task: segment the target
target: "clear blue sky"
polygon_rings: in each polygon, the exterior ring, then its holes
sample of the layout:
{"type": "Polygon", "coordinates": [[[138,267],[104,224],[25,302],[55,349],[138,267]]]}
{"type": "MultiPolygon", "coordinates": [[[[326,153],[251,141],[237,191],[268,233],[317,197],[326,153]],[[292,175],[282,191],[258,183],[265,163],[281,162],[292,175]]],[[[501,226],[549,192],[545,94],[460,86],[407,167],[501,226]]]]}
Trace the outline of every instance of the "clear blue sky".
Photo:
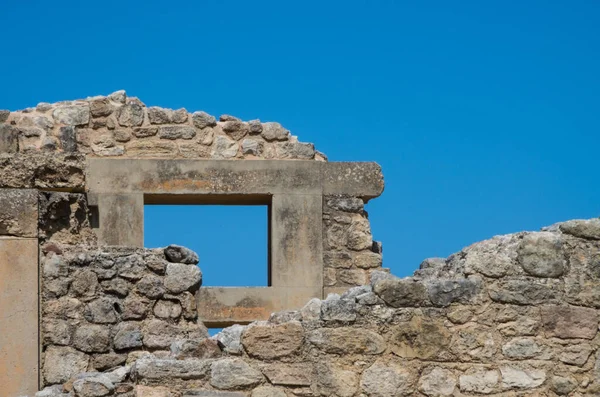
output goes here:
{"type": "MultiPolygon", "coordinates": [[[[303,141],[312,142],[332,160],[377,160],[383,167],[386,183],[384,195],[368,204],[375,238],[384,242],[384,264],[399,275],[409,275],[425,257],[448,255],[473,242],[504,233],[533,229],[571,218],[587,218],[600,215],[600,3],[596,1],[403,1],[285,2],[149,1],[57,2],[4,0],[2,7],[0,108],[17,109],[45,102],[84,97],[124,89],[151,105],[232,114],[242,118],[281,122],[303,141]]],[[[148,245],[180,242],[198,249],[207,284],[220,284],[218,277],[205,268],[229,261],[226,277],[238,276],[236,283],[260,284],[260,276],[247,265],[262,254],[247,248],[265,235],[259,210],[234,212],[220,220],[216,211],[183,215],[169,214],[154,207],[155,226],[162,232],[147,236],[148,245]],[[225,232],[206,232],[206,225],[225,232]]]]}

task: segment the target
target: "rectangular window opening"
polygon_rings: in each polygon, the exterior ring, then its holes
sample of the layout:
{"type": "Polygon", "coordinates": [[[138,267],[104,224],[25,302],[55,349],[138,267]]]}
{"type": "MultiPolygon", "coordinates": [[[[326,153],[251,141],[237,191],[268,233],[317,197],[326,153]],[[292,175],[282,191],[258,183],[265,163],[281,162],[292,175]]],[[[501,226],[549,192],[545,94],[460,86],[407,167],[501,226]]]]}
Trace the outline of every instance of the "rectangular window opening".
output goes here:
{"type": "Polygon", "coordinates": [[[202,286],[239,287],[263,287],[271,285],[270,264],[270,205],[262,201],[248,205],[220,204],[160,204],[156,198],[145,199],[144,214],[144,246],[152,248],[164,247],[174,243],[191,249],[197,253],[200,259],[199,266],[203,275],[202,286]]]}

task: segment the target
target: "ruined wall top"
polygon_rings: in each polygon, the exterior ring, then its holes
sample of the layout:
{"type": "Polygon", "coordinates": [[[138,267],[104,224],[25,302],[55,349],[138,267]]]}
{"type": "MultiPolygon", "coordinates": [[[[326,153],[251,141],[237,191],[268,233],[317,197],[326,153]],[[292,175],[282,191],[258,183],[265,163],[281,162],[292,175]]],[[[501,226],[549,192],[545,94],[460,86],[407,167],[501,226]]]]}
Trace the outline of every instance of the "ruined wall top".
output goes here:
{"type": "Polygon", "coordinates": [[[53,104],[41,103],[34,107],[16,111],[0,110],[0,152],[50,152],[83,153],[89,156],[106,157],[130,157],[232,159],[294,159],[326,161],[326,156],[315,149],[313,144],[301,142],[279,123],[256,120],[244,121],[229,115],[221,115],[218,119],[200,110],[189,114],[185,108],[174,110],[154,106],[148,107],[136,97],[128,97],[124,91],[118,91],[107,96],[96,96],[80,100],[66,101],[53,104]]]}

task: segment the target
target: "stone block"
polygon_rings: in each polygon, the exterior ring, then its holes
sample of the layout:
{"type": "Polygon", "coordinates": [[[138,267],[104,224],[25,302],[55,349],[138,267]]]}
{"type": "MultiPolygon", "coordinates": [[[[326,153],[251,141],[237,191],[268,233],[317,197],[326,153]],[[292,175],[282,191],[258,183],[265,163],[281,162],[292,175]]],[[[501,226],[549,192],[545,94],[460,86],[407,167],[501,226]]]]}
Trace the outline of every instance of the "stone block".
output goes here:
{"type": "Polygon", "coordinates": [[[20,237],[37,237],[38,233],[38,195],[37,190],[29,189],[0,189],[0,235],[20,237]]]}

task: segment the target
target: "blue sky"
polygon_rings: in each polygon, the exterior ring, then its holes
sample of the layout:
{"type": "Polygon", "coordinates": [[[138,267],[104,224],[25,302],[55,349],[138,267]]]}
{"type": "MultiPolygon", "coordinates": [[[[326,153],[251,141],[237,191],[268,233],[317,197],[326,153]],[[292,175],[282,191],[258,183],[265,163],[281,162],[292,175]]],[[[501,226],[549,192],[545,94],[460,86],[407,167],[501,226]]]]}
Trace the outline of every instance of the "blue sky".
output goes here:
{"type": "MultiPolygon", "coordinates": [[[[2,44],[0,108],[18,109],[35,104],[108,93],[122,88],[150,105],[232,114],[244,118],[280,122],[302,140],[312,142],[333,161],[376,161],[383,166],[386,183],[384,195],[368,204],[374,235],[384,245],[384,265],[399,275],[409,275],[425,257],[449,255],[474,242],[498,234],[535,229],[561,220],[600,216],[599,152],[600,140],[600,4],[596,1],[472,1],[216,2],[147,1],[55,2],[4,0],[0,32],[2,44]]],[[[227,262],[227,274],[238,274],[241,283],[261,283],[247,266],[249,256],[262,260],[252,247],[261,235],[260,212],[234,212],[224,217],[217,211],[172,216],[154,207],[155,223],[162,233],[146,237],[149,244],[185,243],[195,235],[202,268],[227,262]],[[220,235],[203,230],[204,225],[218,230],[235,229],[220,235]],[[188,230],[181,225],[184,218],[195,220],[188,230]]],[[[220,284],[220,279],[205,268],[205,284],[220,284]]]]}

